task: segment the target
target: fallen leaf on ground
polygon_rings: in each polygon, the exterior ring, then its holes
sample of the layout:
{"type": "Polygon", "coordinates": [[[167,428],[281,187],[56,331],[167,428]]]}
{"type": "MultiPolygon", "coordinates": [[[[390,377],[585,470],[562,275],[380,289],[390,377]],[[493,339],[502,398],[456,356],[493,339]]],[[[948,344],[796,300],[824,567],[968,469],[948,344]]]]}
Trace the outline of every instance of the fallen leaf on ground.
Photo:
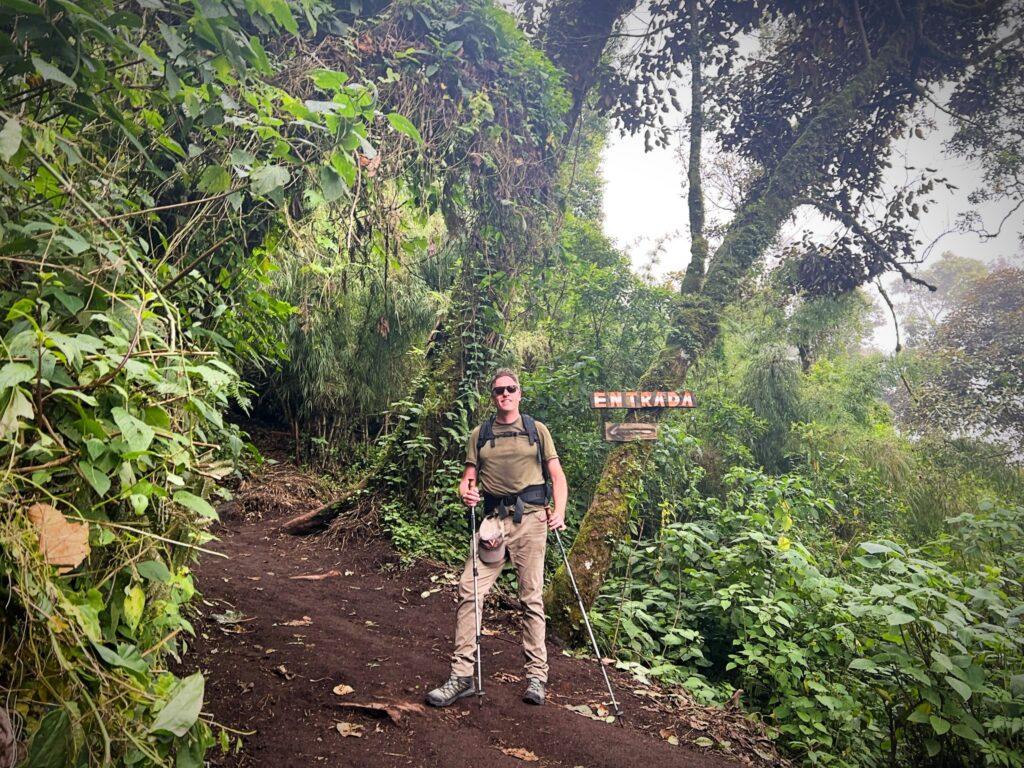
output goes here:
{"type": "Polygon", "coordinates": [[[40,550],[47,563],[58,566],[58,573],[63,574],[72,570],[84,561],[91,551],[88,543],[89,529],[87,524],[69,521],[59,510],[46,503],[36,503],[29,507],[27,514],[28,518],[37,529],[40,550]]]}
{"type": "Polygon", "coordinates": [[[699,737],[692,742],[698,746],[705,747],[710,747],[714,746],[714,741],[707,737],[699,737]]]}
{"type": "Polygon", "coordinates": [[[354,692],[354,690],[351,686],[344,684],[339,684],[332,689],[334,694],[341,696],[354,692]]]}
{"type": "Polygon", "coordinates": [[[231,625],[253,620],[252,617],[248,617],[240,611],[230,609],[222,613],[216,614],[212,614],[211,617],[217,624],[224,625],[231,625]]]}
{"type": "Polygon", "coordinates": [[[675,746],[679,746],[679,740],[673,731],[669,728],[664,728],[659,731],[660,736],[669,743],[675,746]]]}
{"type": "Polygon", "coordinates": [[[589,705],[565,705],[566,708],[577,713],[593,719],[598,719],[589,705]]]}
{"type": "Polygon", "coordinates": [[[424,714],[426,710],[422,704],[404,701],[394,701],[392,702],[338,702],[337,706],[355,709],[377,716],[386,716],[397,725],[404,715],[410,713],[424,714]]]}
{"type": "Polygon", "coordinates": [[[284,622],[281,623],[282,626],[308,626],[313,623],[311,617],[307,616],[303,616],[301,619],[297,619],[284,622]]]}
{"type": "Polygon", "coordinates": [[[485,636],[498,636],[500,633],[494,630],[486,628],[481,628],[481,634],[485,636]]]}
{"type": "Polygon", "coordinates": [[[537,755],[523,748],[501,748],[501,751],[507,755],[514,757],[527,762],[536,762],[540,760],[537,755]]]}
{"type": "Polygon", "coordinates": [[[293,679],[296,675],[288,670],[284,664],[274,667],[274,672],[289,681],[293,679]]]}
{"type": "Polygon", "coordinates": [[[230,625],[219,626],[218,628],[222,633],[238,635],[251,633],[250,631],[240,624],[228,624],[230,625]]]}
{"type": "Polygon", "coordinates": [[[292,580],[308,580],[312,581],[321,580],[334,577],[340,577],[342,574],[337,570],[332,570],[318,574],[306,574],[289,577],[292,580]]]}
{"type": "Polygon", "coordinates": [[[654,698],[663,698],[664,694],[660,692],[653,690],[643,688],[633,689],[633,694],[639,696],[644,696],[654,698]]]}
{"type": "Polygon", "coordinates": [[[363,733],[363,725],[357,724],[342,721],[335,724],[336,730],[344,737],[362,737],[363,733]]]}

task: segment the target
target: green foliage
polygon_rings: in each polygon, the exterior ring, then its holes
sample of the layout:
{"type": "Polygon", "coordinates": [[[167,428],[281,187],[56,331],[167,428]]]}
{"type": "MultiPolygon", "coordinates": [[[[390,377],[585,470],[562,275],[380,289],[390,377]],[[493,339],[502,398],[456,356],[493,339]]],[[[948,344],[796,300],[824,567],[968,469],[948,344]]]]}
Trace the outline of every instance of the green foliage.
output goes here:
{"type": "Polygon", "coordinates": [[[297,307],[286,326],[287,358],[266,379],[265,394],[299,435],[298,455],[320,460],[337,459],[352,451],[356,440],[365,440],[379,428],[379,416],[404,393],[407,382],[413,379],[422,360],[411,351],[429,335],[442,295],[429,291],[421,276],[398,262],[381,265],[348,261],[337,254],[337,240],[321,228],[313,243],[324,252],[311,254],[308,240],[305,258],[297,254],[287,255],[273,279],[272,290],[277,298],[297,307]]]}
{"type": "Polygon", "coordinates": [[[769,471],[783,471],[785,467],[784,459],[788,434],[792,423],[802,420],[803,409],[800,399],[800,380],[798,364],[783,346],[775,344],[765,346],[759,349],[745,370],[740,389],[740,402],[750,407],[754,414],[765,423],[765,432],[756,438],[753,448],[755,459],[769,471]]]}
{"type": "Polygon", "coordinates": [[[29,737],[29,765],[199,765],[213,740],[211,724],[200,716],[204,685],[201,674],[178,680],[165,668],[168,655],[180,655],[192,630],[186,607],[195,594],[188,564],[210,537],[207,528],[216,515],[211,499],[248,450],[241,434],[222,417],[232,402],[246,408],[249,394],[235,367],[261,367],[283,350],[276,328],[292,309],[265,290],[276,252],[287,242],[290,206],[346,195],[358,150],[372,154],[367,128],[376,115],[372,89],[348,84],[343,72],[315,72],[298,83],[283,77],[276,50],[317,28],[325,8],[276,0],[258,4],[126,3],[116,9],[96,0],[79,3],[5,4],[1,10],[3,66],[0,82],[0,337],[1,500],[6,510],[0,529],[0,668],[13,714],[29,737]],[[47,542],[48,526],[84,525],[89,545],[87,559],[60,560],[47,542]]]}
{"type": "Polygon", "coordinates": [[[945,536],[917,550],[889,541],[861,541],[836,558],[824,523],[835,512],[831,502],[796,477],[773,478],[756,472],[735,469],[728,477],[729,492],[724,499],[706,499],[697,519],[667,524],[657,542],[622,550],[624,574],[606,586],[606,598],[621,609],[603,609],[598,625],[618,643],[621,656],[668,680],[681,683],[706,700],[723,701],[741,687],[746,705],[767,713],[781,743],[811,765],[883,765],[891,762],[910,765],[1021,765],[1020,723],[1024,702],[1016,677],[1022,664],[1017,555],[1022,531],[1017,521],[1024,510],[983,505],[978,513],[958,518],[956,536],[945,536]],[[957,551],[961,542],[969,542],[965,555],[957,551]]]}

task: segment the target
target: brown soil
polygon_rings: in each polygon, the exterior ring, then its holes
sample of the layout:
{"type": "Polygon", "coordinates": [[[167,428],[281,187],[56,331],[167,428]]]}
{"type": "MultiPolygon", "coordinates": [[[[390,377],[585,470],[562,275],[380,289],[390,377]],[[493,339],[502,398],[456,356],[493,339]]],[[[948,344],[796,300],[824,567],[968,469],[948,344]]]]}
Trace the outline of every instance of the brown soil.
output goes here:
{"type": "Polygon", "coordinates": [[[303,506],[317,503],[315,481],[282,464],[240,493],[238,501],[226,506],[213,548],[227,557],[205,556],[194,570],[202,598],[194,642],[181,673],[200,668],[207,679],[205,710],[219,723],[244,733],[242,751],[225,756],[215,747],[207,759],[217,766],[420,766],[452,768],[475,766],[629,766],[716,767],[778,764],[770,745],[741,713],[703,710],[680,697],[610,669],[609,674],[626,717],[613,725],[567,708],[585,705],[594,713],[606,715],[610,700],[596,661],[567,656],[556,642],[549,640],[551,675],[546,706],[536,707],[522,703],[522,659],[514,600],[497,598],[487,604],[483,645],[484,697],[465,699],[444,710],[422,707],[425,692],[447,678],[455,605],[454,573],[436,564],[420,563],[406,567],[383,539],[340,543],[328,536],[298,538],[279,533],[277,526],[303,506]],[[704,750],[693,744],[697,738],[716,745],[704,750]],[[294,578],[327,574],[320,581],[294,578]],[[352,692],[334,693],[340,685],[351,686],[352,692]]]}

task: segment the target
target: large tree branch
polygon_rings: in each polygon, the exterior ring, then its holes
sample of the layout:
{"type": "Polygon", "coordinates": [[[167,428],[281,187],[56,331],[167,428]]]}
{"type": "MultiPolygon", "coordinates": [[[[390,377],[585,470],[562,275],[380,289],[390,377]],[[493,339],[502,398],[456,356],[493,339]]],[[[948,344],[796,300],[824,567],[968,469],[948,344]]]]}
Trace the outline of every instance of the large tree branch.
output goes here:
{"type": "Polygon", "coordinates": [[[864,240],[867,245],[881,257],[885,263],[891,266],[900,273],[904,281],[916,283],[925,287],[932,292],[936,291],[937,287],[910,273],[868,229],[858,220],[853,216],[835,207],[820,201],[804,198],[799,203],[812,206],[846,226],[864,240]]]}
{"type": "Polygon", "coordinates": [[[682,298],[668,352],[644,377],[648,385],[677,386],[682,383],[674,379],[717,337],[721,312],[739,296],[742,283],[753,265],[776,238],[782,225],[804,198],[807,189],[826,178],[828,161],[848,135],[851,128],[862,115],[862,108],[895,68],[905,64],[907,41],[905,33],[895,33],[871,62],[839,92],[821,107],[778,163],[761,192],[744,203],[738,212],[712,262],[701,295],[682,298]]]}
{"type": "Polygon", "coordinates": [[[586,96],[595,82],[600,61],[616,23],[636,6],[636,0],[605,0],[596,3],[589,0],[561,0],[552,3],[543,36],[543,49],[550,59],[567,74],[568,84],[572,97],[572,104],[566,120],[568,128],[563,137],[563,145],[568,147],[578,123],[586,96]]]}

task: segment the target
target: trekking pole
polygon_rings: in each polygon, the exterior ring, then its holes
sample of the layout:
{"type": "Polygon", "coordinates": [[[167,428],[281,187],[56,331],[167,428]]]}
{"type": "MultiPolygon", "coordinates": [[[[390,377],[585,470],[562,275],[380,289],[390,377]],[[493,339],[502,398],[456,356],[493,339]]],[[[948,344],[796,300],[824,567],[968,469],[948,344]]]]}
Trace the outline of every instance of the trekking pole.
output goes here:
{"type": "MultiPolygon", "coordinates": [[[[476,519],[475,514],[476,504],[470,506],[472,573],[473,577],[474,609],[476,648],[476,676],[477,680],[476,691],[478,702],[482,707],[483,686],[482,681],[481,622],[478,589],[478,567],[476,519]]],[[[474,481],[470,479],[468,488],[472,489],[474,481]]]]}
{"type": "Polygon", "coordinates": [[[616,699],[606,670],[606,666],[595,639],[582,598],[575,579],[565,550],[558,529],[553,529],[572,587],[576,596],[581,613],[595,653],[599,662],[604,679],[607,686],[613,707],[613,711],[621,726],[624,713],[616,699]]]}

